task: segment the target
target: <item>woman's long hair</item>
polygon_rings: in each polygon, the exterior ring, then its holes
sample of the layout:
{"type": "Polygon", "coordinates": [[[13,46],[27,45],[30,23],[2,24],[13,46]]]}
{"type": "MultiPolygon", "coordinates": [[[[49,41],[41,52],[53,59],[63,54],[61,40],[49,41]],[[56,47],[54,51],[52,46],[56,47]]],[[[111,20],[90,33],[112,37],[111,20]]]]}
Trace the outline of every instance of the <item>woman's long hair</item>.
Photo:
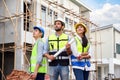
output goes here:
{"type": "Polygon", "coordinates": [[[82,41],[82,46],[85,47],[87,46],[88,42],[88,40],[85,34],[83,34],[82,41]]]}

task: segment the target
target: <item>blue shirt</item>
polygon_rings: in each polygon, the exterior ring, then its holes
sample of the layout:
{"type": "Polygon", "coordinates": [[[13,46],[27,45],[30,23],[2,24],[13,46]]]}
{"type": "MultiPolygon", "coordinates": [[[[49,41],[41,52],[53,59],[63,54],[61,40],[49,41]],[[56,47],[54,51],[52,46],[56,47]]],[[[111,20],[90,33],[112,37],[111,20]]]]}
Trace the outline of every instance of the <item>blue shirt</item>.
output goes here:
{"type": "Polygon", "coordinates": [[[37,53],[37,63],[36,64],[42,65],[43,54],[44,48],[44,42],[41,40],[38,39],[35,44],[36,44],[38,40],[39,40],[38,44],[37,53]]]}

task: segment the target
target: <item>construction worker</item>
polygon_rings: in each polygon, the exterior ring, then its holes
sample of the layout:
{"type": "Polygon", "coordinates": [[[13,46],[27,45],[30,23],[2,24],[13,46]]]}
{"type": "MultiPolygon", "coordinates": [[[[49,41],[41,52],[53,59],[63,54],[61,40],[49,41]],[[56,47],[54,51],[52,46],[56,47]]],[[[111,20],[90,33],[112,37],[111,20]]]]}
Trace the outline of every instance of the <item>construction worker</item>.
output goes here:
{"type": "Polygon", "coordinates": [[[79,23],[75,25],[75,29],[78,36],[79,37],[75,37],[75,41],[71,44],[71,46],[75,46],[71,48],[73,54],[71,56],[71,61],[73,70],[76,80],[88,80],[89,74],[89,72],[91,64],[89,60],[91,57],[91,48],[87,38],[85,34],[86,34],[87,30],[87,29],[86,25],[82,23],[79,23]]]}
{"type": "Polygon", "coordinates": [[[30,60],[31,65],[30,70],[32,72],[31,77],[32,78],[36,80],[44,80],[45,74],[47,71],[47,64],[46,66],[47,62],[46,60],[43,56],[44,42],[43,43],[42,39],[44,36],[44,29],[43,28],[39,26],[36,26],[34,27],[33,36],[35,40],[36,41],[32,50],[32,52],[30,60]]]}
{"type": "Polygon", "coordinates": [[[60,18],[59,18],[54,21],[54,25],[55,33],[49,36],[47,40],[46,41],[45,56],[49,59],[53,61],[49,62],[49,70],[50,80],[58,80],[58,79],[60,75],[60,79],[63,80],[69,80],[69,66],[68,68],[69,62],[69,54],[71,53],[70,49],[70,45],[68,44],[67,44],[69,39],[68,34],[67,36],[64,32],[63,34],[63,30],[65,26],[65,25],[64,21],[60,18]],[[62,49],[65,45],[66,47],[66,49],[55,58],[53,55],[58,51],[62,49]]]}

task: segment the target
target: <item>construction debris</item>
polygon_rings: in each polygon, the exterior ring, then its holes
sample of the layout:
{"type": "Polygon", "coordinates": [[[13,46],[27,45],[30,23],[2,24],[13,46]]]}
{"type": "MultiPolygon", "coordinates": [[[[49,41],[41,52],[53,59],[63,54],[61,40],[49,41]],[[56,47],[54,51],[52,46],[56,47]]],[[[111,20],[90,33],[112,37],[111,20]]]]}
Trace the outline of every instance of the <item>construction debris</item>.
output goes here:
{"type": "Polygon", "coordinates": [[[13,70],[10,75],[9,74],[6,78],[6,80],[33,80],[35,79],[30,79],[30,74],[24,71],[17,70],[13,70]]]}

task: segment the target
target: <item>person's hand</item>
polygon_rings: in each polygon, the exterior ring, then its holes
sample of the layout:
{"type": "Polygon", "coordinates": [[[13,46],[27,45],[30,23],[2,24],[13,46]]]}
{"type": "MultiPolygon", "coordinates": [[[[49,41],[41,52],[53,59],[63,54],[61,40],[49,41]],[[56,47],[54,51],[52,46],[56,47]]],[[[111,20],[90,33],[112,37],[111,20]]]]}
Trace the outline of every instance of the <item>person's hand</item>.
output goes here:
{"type": "Polygon", "coordinates": [[[84,56],[87,56],[88,54],[88,52],[85,52],[80,55],[84,56]]]}
{"type": "Polygon", "coordinates": [[[31,79],[35,79],[37,77],[37,73],[35,72],[31,74],[30,77],[31,79]]]}
{"type": "Polygon", "coordinates": [[[66,46],[66,48],[67,50],[71,48],[70,47],[71,45],[67,43],[66,46]]]}
{"type": "Polygon", "coordinates": [[[56,58],[52,55],[50,55],[49,58],[51,61],[55,59],[56,58]]]}
{"type": "Polygon", "coordinates": [[[78,60],[82,60],[83,59],[83,55],[82,57],[81,55],[77,57],[78,60]]]}
{"type": "Polygon", "coordinates": [[[68,55],[71,55],[72,53],[71,49],[71,45],[67,43],[66,46],[66,50],[68,55]]]}

